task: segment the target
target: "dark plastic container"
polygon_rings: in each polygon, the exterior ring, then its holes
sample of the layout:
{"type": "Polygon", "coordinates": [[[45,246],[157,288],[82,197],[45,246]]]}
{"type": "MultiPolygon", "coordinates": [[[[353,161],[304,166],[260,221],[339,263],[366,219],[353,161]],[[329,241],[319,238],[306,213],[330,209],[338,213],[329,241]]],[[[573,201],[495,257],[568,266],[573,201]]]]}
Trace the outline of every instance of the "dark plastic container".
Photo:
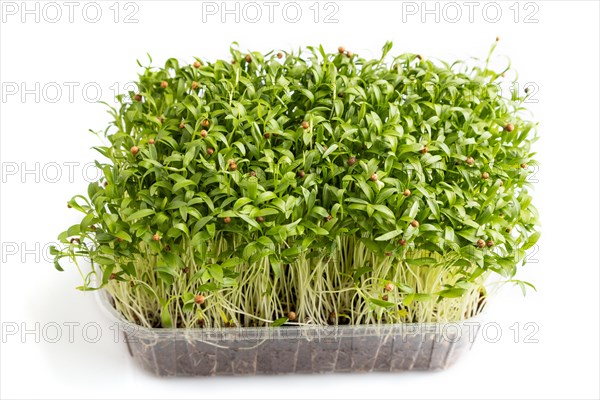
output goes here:
{"type": "Polygon", "coordinates": [[[444,369],[451,365],[465,352],[470,349],[478,334],[480,325],[478,317],[458,322],[444,323],[318,326],[285,326],[273,328],[174,329],[146,328],[128,322],[111,306],[107,293],[102,293],[100,299],[103,307],[119,325],[132,357],[144,369],[159,376],[205,376],[306,373],[430,370],[444,369]]]}

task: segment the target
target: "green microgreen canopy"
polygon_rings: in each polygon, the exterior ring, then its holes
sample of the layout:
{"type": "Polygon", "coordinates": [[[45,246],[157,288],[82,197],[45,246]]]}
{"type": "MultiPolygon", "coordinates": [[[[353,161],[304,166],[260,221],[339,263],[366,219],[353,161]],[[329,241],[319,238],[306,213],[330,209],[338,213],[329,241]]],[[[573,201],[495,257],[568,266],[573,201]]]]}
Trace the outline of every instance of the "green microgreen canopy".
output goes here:
{"type": "Polygon", "coordinates": [[[486,299],[485,281],[491,273],[526,286],[513,278],[526,253],[539,238],[537,213],[528,190],[529,166],[536,166],[530,146],[536,140],[536,124],[525,117],[525,96],[513,91],[505,96],[499,89],[505,71],[493,71],[487,64],[446,63],[407,53],[390,58],[391,43],[385,45],[380,59],[365,59],[341,48],[334,55],[310,46],[302,53],[243,53],[232,47],[232,61],[182,63],[169,58],[163,68],[144,67],[137,83],[138,92],[117,96],[119,107],[109,109],[114,121],[105,131],[108,144],[94,148],[106,159],[96,163],[103,173],[103,181],[90,183],[87,194],[73,197],[68,205],[84,214],[83,220],[58,236],[64,246],[53,250],[59,270],[61,258],[89,258],[92,267],[81,289],[106,288],[115,300],[115,306],[127,319],[149,327],[232,326],[278,325],[287,322],[319,324],[446,321],[466,318],[480,311],[486,299]]]}

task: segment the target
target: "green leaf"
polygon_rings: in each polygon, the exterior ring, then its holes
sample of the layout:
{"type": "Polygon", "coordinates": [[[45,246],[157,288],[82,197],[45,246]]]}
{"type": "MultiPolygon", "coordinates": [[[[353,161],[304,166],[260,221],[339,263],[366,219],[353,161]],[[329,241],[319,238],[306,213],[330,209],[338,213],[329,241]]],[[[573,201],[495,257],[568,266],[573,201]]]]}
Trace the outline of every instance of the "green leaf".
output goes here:
{"type": "Polygon", "coordinates": [[[359,281],[361,276],[373,270],[372,269],[371,267],[362,267],[358,269],[353,273],[353,279],[355,282],[355,283],[359,281]]]}
{"type": "Polygon", "coordinates": [[[450,288],[452,289],[447,289],[440,292],[439,293],[440,296],[447,298],[455,298],[463,296],[466,291],[465,289],[459,288],[450,288]]]}
{"type": "Polygon", "coordinates": [[[54,266],[56,270],[60,271],[64,271],[64,270],[60,265],[60,264],[58,260],[54,260],[54,266]]]}
{"type": "Polygon", "coordinates": [[[195,182],[190,180],[189,180],[186,179],[182,180],[173,185],[172,191],[175,192],[176,192],[181,189],[188,186],[196,185],[196,183],[195,182]]]}
{"type": "Polygon", "coordinates": [[[421,267],[422,266],[434,266],[438,263],[437,262],[434,258],[427,257],[424,257],[420,258],[410,258],[406,259],[406,263],[411,266],[421,267]]]}
{"type": "Polygon", "coordinates": [[[77,225],[72,225],[67,231],[67,236],[74,236],[79,235],[81,231],[81,227],[80,224],[75,224],[77,225]]]}
{"type": "Polygon", "coordinates": [[[239,210],[243,206],[252,202],[252,199],[248,198],[240,198],[234,203],[233,210],[235,211],[239,210]]]}
{"type": "Polygon", "coordinates": [[[261,228],[260,224],[255,220],[248,217],[247,215],[239,213],[236,213],[238,217],[239,217],[245,221],[247,223],[253,227],[260,230],[261,228]]]}
{"type": "Polygon", "coordinates": [[[171,315],[169,311],[169,305],[170,301],[164,304],[161,309],[161,323],[163,328],[172,328],[173,324],[171,315]]]}
{"type": "Polygon", "coordinates": [[[206,267],[212,277],[216,282],[221,283],[223,282],[224,273],[222,268],[219,264],[213,264],[206,267]]]}
{"type": "Polygon", "coordinates": [[[147,216],[152,215],[156,212],[155,211],[150,209],[141,209],[131,214],[126,220],[128,221],[132,221],[134,220],[143,218],[147,216]]]}
{"type": "Polygon", "coordinates": [[[387,217],[388,217],[390,222],[395,222],[396,217],[391,209],[384,205],[376,204],[375,204],[371,206],[373,207],[373,208],[387,217]]]}
{"type": "Polygon", "coordinates": [[[302,248],[297,246],[283,250],[281,253],[281,256],[285,258],[286,257],[292,257],[296,256],[302,252],[302,248]]]}
{"type": "Polygon", "coordinates": [[[370,299],[369,297],[369,302],[371,302],[371,303],[381,307],[388,308],[398,306],[396,305],[398,304],[387,301],[386,301],[376,298],[371,297],[370,299]]]}
{"type": "MultiPolygon", "coordinates": [[[[190,163],[195,157],[195,148],[191,148],[193,149],[188,150],[185,155],[183,159],[183,165],[184,167],[188,167],[190,163]]],[[[176,191],[176,189],[173,190],[176,191]]]]}
{"type": "Polygon", "coordinates": [[[522,245],[521,250],[527,250],[534,246],[537,242],[541,236],[541,232],[536,232],[529,236],[526,242],[522,245]]]}
{"type": "Polygon", "coordinates": [[[131,236],[127,233],[123,231],[120,231],[115,234],[116,237],[128,242],[132,242],[132,240],[131,236]]]}
{"type": "Polygon", "coordinates": [[[322,158],[324,159],[326,158],[336,150],[338,149],[338,145],[337,144],[333,144],[324,152],[322,158]]]}
{"type": "Polygon", "coordinates": [[[411,218],[415,218],[419,210],[419,208],[420,206],[418,201],[415,201],[413,202],[408,215],[411,218]]]}
{"type": "Polygon", "coordinates": [[[391,231],[383,235],[379,236],[374,240],[378,241],[387,241],[398,236],[402,234],[403,231],[399,229],[393,231],[391,231]]]}
{"type": "Polygon", "coordinates": [[[286,317],[282,317],[274,321],[271,325],[273,327],[278,327],[283,325],[289,321],[290,320],[286,317]]]}
{"type": "Polygon", "coordinates": [[[94,262],[100,265],[104,265],[106,266],[115,264],[115,260],[111,258],[103,256],[96,256],[92,258],[94,262]]]}
{"type": "Polygon", "coordinates": [[[426,200],[429,207],[432,213],[437,220],[441,219],[440,218],[440,212],[439,207],[435,199],[431,198],[427,198],[426,200]]]}

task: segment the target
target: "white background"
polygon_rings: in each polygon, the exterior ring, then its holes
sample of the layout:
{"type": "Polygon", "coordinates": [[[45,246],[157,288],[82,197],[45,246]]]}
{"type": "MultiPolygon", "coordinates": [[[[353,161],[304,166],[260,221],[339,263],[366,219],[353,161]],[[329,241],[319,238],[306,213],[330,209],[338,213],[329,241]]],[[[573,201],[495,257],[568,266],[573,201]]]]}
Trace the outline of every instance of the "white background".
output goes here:
{"type": "MultiPolygon", "coordinates": [[[[520,3],[498,1],[483,14],[484,2],[476,6],[470,23],[468,6],[459,1],[462,18],[453,24],[457,7],[438,3],[439,23],[433,13],[422,22],[423,3],[416,1],[417,13],[405,2],[337,1],[336,23],[324,23],[324,3],[316,24],[310,2],[298,2],[303,16],[296,24],[283,19],[281,1],[271,23],[262,1],[263,18],[258,23],[235,22],[233,14],[222,24],[219,15],[203,17],[202,2],[138,1],[125,10],[122,2],[116,24],[113,1],[99,3],[103,14],[98,23],[87,22],[82,15],[83,2],[75,10],[71,24],[67,6],[58,1],[63,19],[51,24],[57,12],[39,3],[39,23],[32,14],[23,22],[21,1],[15,14],[3,1],[0,46],[2,93],[0,128],[2,172],[1,209],[1,391],[1,398],[313,398],[599,398],[599,379],[598,136],[599,2],[543,1],[520,3]],[[136,58],[146,62],[146,51],[152,54],[156,66],[173,56],[190,63],[195,55],[211,59],[228,56],[228,44],[237,40],[242,48],[262,51],[320,44],[333,52],[340,44],[360,55],[377,56],[385,40],[394,40],[393,53],[408,51],[445,59],[484,57],[497,34],[501,37],[496,56],[510,56],[521,83],[532,82],[538,85],[537,102],[528,105],[540,122],[540,140],[536,147],[541,166],[534,200],[541,214],[543,234],[537,251],[519,277],[534,282],[539,290],[523,298],[518,289],[507,285],[495,299],[487,317],[502,328],[502,337],[494,344],[495,331],[491,328],[488,340],[478,340],[472,351],[448,371],[427,373],[229,378],[161,379],[147,375],[134,366],[122,343],[114,343],[111,322],[100,313],[92,295],[73,290],[80,283],[76,271],[55,272],[43,248],[62,230],[78,221],[79,214],[66,208],[66,200],[87,187],[83,165],[97,157],[90,147],[100,142],[87,129],[102,130],[109,120],[104,107],[90,101],[95,95],[93,87],[82,93],[85,83],[102,88],[102,99],[111,102],[115,82],[120,89],[137,75],[136,58]],[[81,329],[85,323],[99,323],[103,334],[98,343],[89,343],[96,331],[81,329]],[[531,338],[538,343],[525,343],[528,321],[540,328],[531,338]],[[124,23],[125,16],[134,10],[137,23],[124,23]],[[48,341],[56,337],[56,324],[61,327],[62,336],[55,344],[48,341]],[[62,97],[54,102],[56,85],[62,88],[62,97]],[[22,98],[21,84],[34,91],[22,98]],[[68,82],[78,83],[69,99],[68,82]],[[70,344],[68,323],[76,323],[70,344]],[[21,337],[24,329],[40,333],[39,341],[33,332],[21,337]],[[69,177],[68,162],[78,163],[69,177]],[[58,162],[62,176],[56,181],[56,166],[58,162]],[[535,11],[531,22],[524,22],[527,15],[535,11]],[[503,14],[493,23],[498,7],[503,14]]],[[[435,10],[435,2],[427,2],[427,8],[435,10]]],[[[94,17],[93,9],[88,9],[87,19],[94,17]]]]}

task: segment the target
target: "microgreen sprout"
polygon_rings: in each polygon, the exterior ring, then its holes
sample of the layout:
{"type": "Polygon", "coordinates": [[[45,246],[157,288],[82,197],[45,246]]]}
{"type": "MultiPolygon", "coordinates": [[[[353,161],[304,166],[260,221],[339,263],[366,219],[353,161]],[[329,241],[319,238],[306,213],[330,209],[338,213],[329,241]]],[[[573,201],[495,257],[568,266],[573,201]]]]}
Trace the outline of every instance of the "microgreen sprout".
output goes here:
{"type": "Polygon", "coordinates": [[[441,62],[410,53],[390,56],[391,43],[385,44],[382,57],[368,60],[342,47],[328,54],[322,47],[309,47],[301,52],[243,53],[232,46],[232,61],[195,61],[191,64],[169,59],[162,68],[144,67],[137,81],[138,91],[117,96],[118,106],[109,110],[114,121],[104,132],[106,144],[95,147],[105,161],[97,161],[103,179],[90,184],[86,194],[73,197],[67,206],[84,214],[83,219],[59,235],[62,246],[52,249],[56,268],[63,270],[63,259],[71,260],[83,275],[82,291],[103,288],[112,296],[116,309],[130,321],[148,327],[201,327],[264,326],[281,324],[353,324],[454,321],[478,314],[487,302],[486,281],[492,274],[525,287],[530,284],[513,279],[526,254],[539,238],[537,213],[529,193],[528,166],[537,166],[531,147],[536,138],[536,124],[529,119],[519,93],[502,96],[495,89],[507,70],[494,71],[485,63],[441,62]],[[79,264],[83,256],[91,261],[88,275],[79,264]]]}

